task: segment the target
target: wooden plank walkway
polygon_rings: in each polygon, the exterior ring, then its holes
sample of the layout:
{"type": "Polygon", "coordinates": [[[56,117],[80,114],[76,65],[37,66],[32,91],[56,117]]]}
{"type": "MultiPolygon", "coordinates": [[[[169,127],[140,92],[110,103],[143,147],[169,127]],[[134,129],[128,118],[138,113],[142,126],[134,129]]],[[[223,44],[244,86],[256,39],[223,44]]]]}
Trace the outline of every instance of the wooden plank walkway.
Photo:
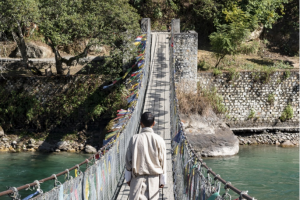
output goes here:
{"type": "MultiPolygon", "coordinates": [[[[169,79],[169,56],[168,33],[152,33],[151,61],[151,65],[150,78],[143,112],[149,111],[155,114],[155,118],[156,124],[154,127],[154,132],[160,135],[165,139],[167,151],[167,185],[162,189],[160,189],[160,199],[169,200],[174,200],[172,166],[171,136],[170,127],[170,109],[169,92],[170,88],[169,79]]],[[[126,200],[130,198],[128,197],[130,189],[125,182],[124,182],[117,198],[119,200],[126,200]]]]}

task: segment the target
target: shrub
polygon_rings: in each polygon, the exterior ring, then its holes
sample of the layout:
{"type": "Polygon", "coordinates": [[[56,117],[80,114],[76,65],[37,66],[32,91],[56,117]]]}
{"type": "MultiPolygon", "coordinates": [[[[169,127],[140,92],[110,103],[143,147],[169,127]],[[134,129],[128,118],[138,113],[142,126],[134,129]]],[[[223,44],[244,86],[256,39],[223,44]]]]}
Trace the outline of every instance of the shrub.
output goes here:
{"type": "Polygon", "coordinates": [[[228,72],[229,70],[229,79],[227,80],[232,81],[237,80],[239,77],[239,72],[237,72],[235,68],[229,68],[228,72]]]}
{"type": "Polygon", "coordinates": [[[258,52],[260,47],[259,41],[251,41],[253,42],[242,43],[239,50],[239,53],[248,55],[250,54],[254,54],[255,56],[258,52]]]}
{"type": "Polygon", "coordinates": [[[201,115],[205,114],[209,111],[210,107],[215,113],[220,114],[225,113],[227,110],[224,104],[223,105],[223,100],[222,96],[218,95],[217,92],[216,88],[208,89],[203,89],[198,83],[198,89],[196,93],[193,91],[187,91],[185,87],[184,88],[185,83],[184,82],[180,82],[177,86],[176,91],[177,96],[180,110],[181,113],[186,114],[201,114],[201,115]]]}
{"type": "Polygon", "coordinates": [[[271,75],[275,72],[276,69],[273,67],[264,66],[261,71],[261,81],[264,83],[268,83],[270,80],[271,75]]]}
{"type": "Polygon", "coordinates": [[[293,118],[293,114],[294,114],[292,106],[289,104],[283,111],[280,117],[281,122],[282,121],[285,121],[293,118]]]}
{"type": "Polygon", "coordinates": [[[211,66],[204,60],[202,60],[198,62],[197,66],[197,70],[203,70],[201,71],[209,70],[211,66]]]}
{"type": "Polygon", "coordinates": [[[284,80],[288,79],[290,77],[291,73],[290,71],[285,71],[283,77],[284,80]]]}
{"type": "Polygon", "coordinates": [[[282,61],[275,63],[274,66],[275,67],[279,69],[291,69],[294,67],[292,66],[287,62],[285,63],[282,61]]]}
{"type": "Polygon", "coordinates": [[[221,71],[216,68],[213,70],[213,72],[214,76],[218,76],[222,74],[222,71],[221,71]]]}
{"type": "Polygon", "coordinates": [[[267,100],[269,104],[273,105],[275,100],[275,98],[274,94],[270,94],[269,93],[268,98],[267,100]]]}

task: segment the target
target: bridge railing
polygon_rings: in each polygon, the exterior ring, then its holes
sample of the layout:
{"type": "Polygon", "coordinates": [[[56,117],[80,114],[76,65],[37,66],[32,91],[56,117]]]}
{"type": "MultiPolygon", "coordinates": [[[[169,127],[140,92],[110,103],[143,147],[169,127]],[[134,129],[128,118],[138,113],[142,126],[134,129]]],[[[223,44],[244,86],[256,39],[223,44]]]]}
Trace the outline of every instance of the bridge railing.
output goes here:
{"type": "Polygon", "coordinates": [[[206,199],[213,195],[213,197],[209,199],[232,199],[229,193],[229,189],[239,195],[239,199],[245,199],[250,200],[255,199],[245,192],[238,189],[229,182],[227,182],[209,168],[197,153],[196,153],[186,137],[180,118],[179,111],[178,100],[176,96],[176,85],[175,80],[176,78],[174,49],[176,49],[176,44],[174,41],[174,34],[178,34],[171,31],[170,45],[170,108],[171,132],[173,138],[172,145],[172,153],[174,188],[174,197],[179,200],[194,199],[206,199]],[[225,190],[224,194],[220,195],[220,189],[222,183],[225,190]]]}
{"type": "Polygon", "coordinates": [[[143,109],[146,90],[149,77],[150,58],[151,34],[150,19],[142,19],[142,33],[144,34],[143,39],[139,44],[140,54],[137,58],[136,65],[141,69],[133,73],[137,78],[129,84],[132,89],[133,95],[127,99],[131,106],[126,110],[120,111],[115,124],[117,131],[104,147],[101,148],[98,153],[92,156],[81,163],[64,171],[46,178],[21,186],[17,188],[13,187],[6,191],[0,192],[0,197],[9,194],[14,199],[20,199],[19,190],[35,186],[38,190],[33,194],[24,199],[29,199],[40,200],[44,199],[48,200],[65,200],[69,199],[84,200],[113,199],[117,194],[119,186],[123,183],[124,179],[123,173],[125,164],[125,155],[130,138],[139,131],[139,125],[141,113],[143,109]],[[55,187],[50,191],[43,193],[40,188],[40,184],[50,180],[55,180],[55,187]],[[67,175],[64,183],[60,183],[56,177],[67,175]],[[87,169],[83,172],[80,171],[80,166],[87,163],[87,169]],[[69,174],[71,170],[75,170],[75,176],[73,179],[69,174]]]}

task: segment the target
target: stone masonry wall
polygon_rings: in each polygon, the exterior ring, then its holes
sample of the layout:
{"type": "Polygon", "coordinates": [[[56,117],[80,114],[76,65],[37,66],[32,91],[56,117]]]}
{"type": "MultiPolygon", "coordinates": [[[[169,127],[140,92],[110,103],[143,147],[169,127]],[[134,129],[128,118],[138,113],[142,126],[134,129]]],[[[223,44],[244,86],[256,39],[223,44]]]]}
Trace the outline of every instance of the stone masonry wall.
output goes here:
{"type": "Polygon", "coordinates": [[[185,33],[175,33],[174,35],[173,46],[173,54],[175,61],[175,68],[176,72],[175,77],[175,81],[177,82],[182,79],[184,79],[188,81],[191,81],[195,88],[196,88],[197,71],[197,65],[198,35],[196,32],[192,31],[191,32],[185,33]]]}
{"type": "Polygon", "coordinates": [[[228,110],[228,113],[224,114],[224,119],[230,126],[233,129],[257,127],[268,128],[287,128],[287,129],[299,127],[299,71],[293,70],[288,78],[284,78],[284,71],[278,71],[271,75],[269,82],[265,83],[262,81],[258,81],[254,79],[255,73],[253,72],[240,72],[238,78],[233,81],[229,81],[229,73],[224,73],[218,76],[214,76],[213,73],[198,73],[198,79],[199,83],[202,88],[210,88],[215,87],[218,94],[222,95],[224,103],[228,110]],[[282,123],[279,118],[288,104],[292,106],[294,113],[293,118],[282,123]],[[270,104],[268,100],[269,94],[273,94],[275,99],[274,103],[270,104]],[[255,113],[254,117],[249,120],[249,116],[252,109],[255,113]]]}

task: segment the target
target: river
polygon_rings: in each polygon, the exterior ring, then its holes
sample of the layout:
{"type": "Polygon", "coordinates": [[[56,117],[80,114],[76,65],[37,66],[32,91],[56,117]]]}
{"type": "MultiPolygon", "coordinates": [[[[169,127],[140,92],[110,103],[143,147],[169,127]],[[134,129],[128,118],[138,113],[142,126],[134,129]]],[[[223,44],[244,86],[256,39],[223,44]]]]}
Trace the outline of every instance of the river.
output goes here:
{"type": "MultiPolygon", "coordinates": [[[[260,145],[258,146],[240,146],[240,151],[237,155],[229,157],[209,158],[204,160],[209,167],[227,181],[229,181],[240,190],[248,190],[248,194],[259,200],[264,200],[268,199],[273,200],[299,200],[299,148],[294,147],[292,148],[284,148],[268,145],[260,145]]],[[[234,199],[238,196],[235,195],[233,199],[234,199]]]]}
{"type": "MultiPolygon", "coordinates": [[[[261,146],[240,146],[240,151],[238,155],[229,157],[209,158],[205,159],[206,164],[210,167],[223,178],[228,181],[232,182],[233,185],[242,190],[248,190],[250,195],[259,200],[267,199],[278,200],[282,200],[286,199],[290,200],[299,199],[299,148],[284,148],[273,146],[261,146]]],[[[0,153],[0,191],[6,190],[6,186],[12,186],[16,187],[50,176],[54,173],[58,173],[79,163],[91,155],[86,154],[66,153],[62,152],[60,153],[47,154],[39,153],[0,153]]],[[[40,185],[45,192],[53,187],[54,181],[51,180],[40,185]]],[[[21,192],[23,198],[32,193],[31,191],[21,192]]],[[[11,199],[7,197],[0,197],[0,200],[11,199]]],[[[58,179],[63,182],[63,176],[58,179]]],[[[74,171],[69,174],[75,175],[74,171]]],[[[85,166],[80,169],[84,170],[85,166]]]]}
{"type": "MultiPolygon", "coordinates": [[[[0,153],[0,192],[6,190],[6,186],[18,187],[26,184],[31,183],[35,180],[40,180],[44,178],[48,177],[55,173],[56,174],[79,163],[83,161],[87,158],[91,156],[91,154],[77,153],[67,153],[65,152],[48,154],[35,152],[33,153],[21,152],[23,153],[0,153]]],[[[52,189],[54,184],[54,180],[51,180],[41,184],[41,188],[45,191],[52,189]]],[[[23,198],[30,194],[35,192],[22,190],[21,194],[23,198]]],[[[0,199],[1,200],[11,199],[7,196],[2,196],[0,199]]],[[[58,180],[63,182],[64,176],[60,176],[58,180]]],[[[81,169],[84,170],[85,169],[85,165],[82,165],[81,169]]],[[[69,174],[74,176],[74,170],[69,174]]]]}

